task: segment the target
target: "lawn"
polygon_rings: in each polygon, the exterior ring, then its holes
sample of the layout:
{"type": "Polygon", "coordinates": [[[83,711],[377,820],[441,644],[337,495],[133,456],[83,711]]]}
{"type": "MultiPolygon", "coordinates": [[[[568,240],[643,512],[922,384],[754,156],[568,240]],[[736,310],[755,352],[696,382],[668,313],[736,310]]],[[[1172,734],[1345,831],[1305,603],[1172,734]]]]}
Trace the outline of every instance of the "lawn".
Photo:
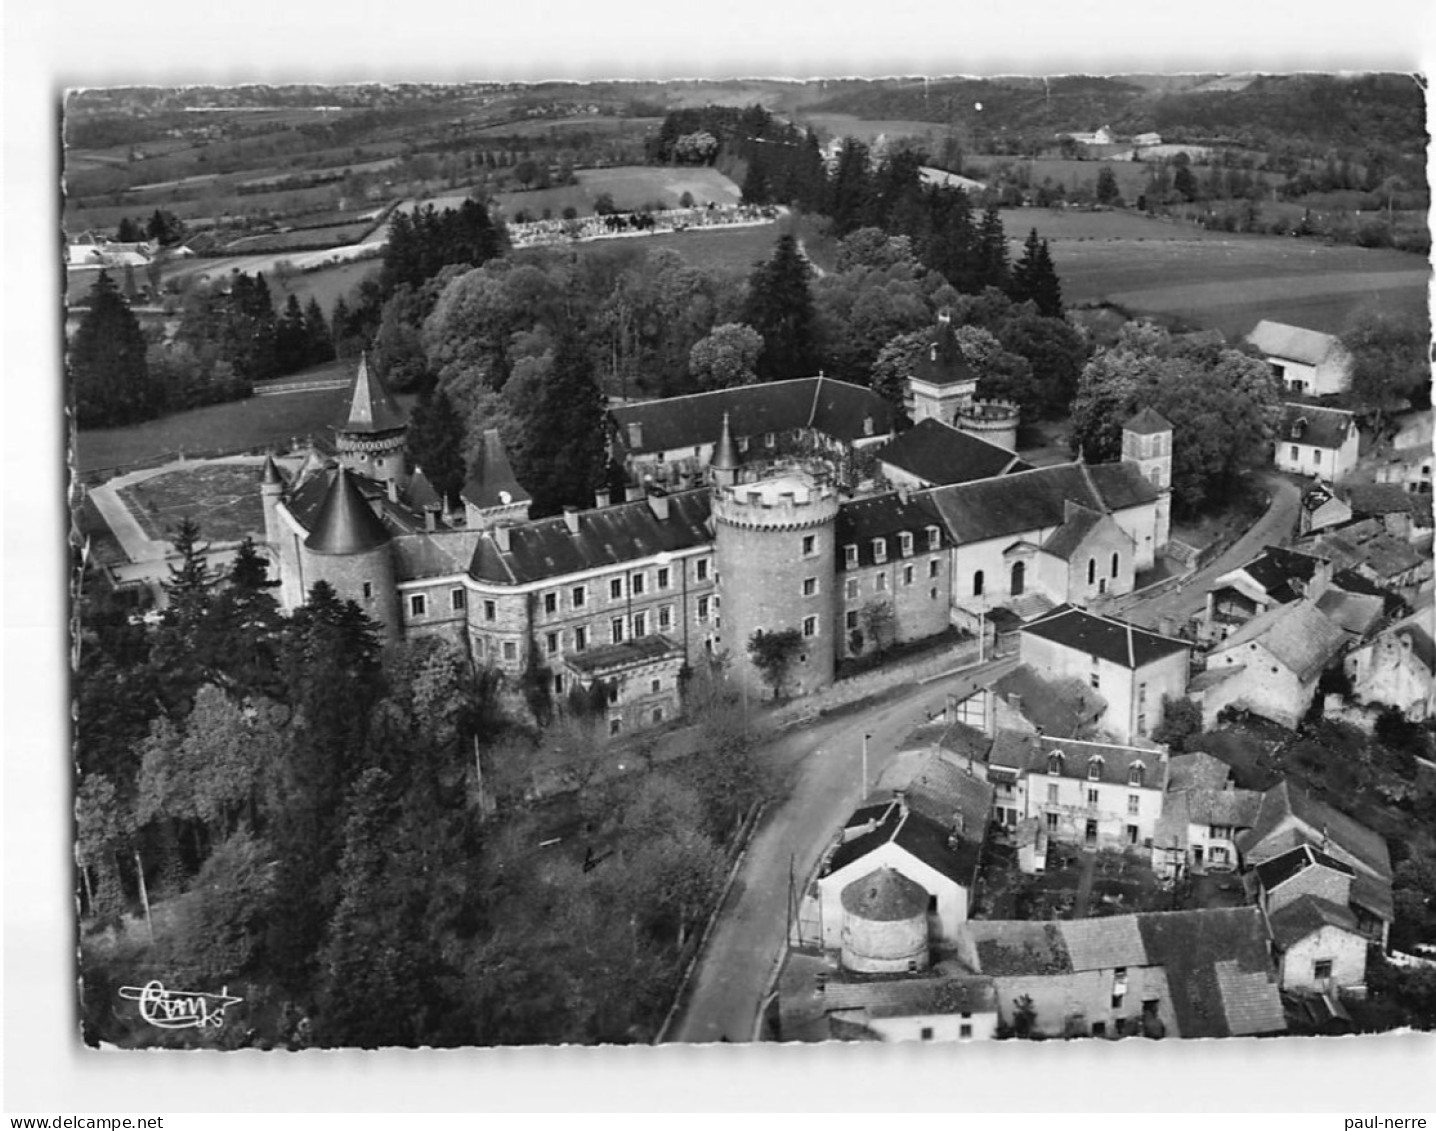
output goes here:
{"type": "Polygon", "coordinates": [[[294,294],[302,306],[306,306],[311,297],[317,299],[327,319],[331,315],[336,301],[341,296],[347,297],[364,278],[380,269],[378,260],[361,260],[311,272],[295,273],[283,279],[272,275],[267,278],[277,311],[284,307],[290,294],[294,294]]]}
{"type": "MultiPolygon", "coordinates": [[[[180,450],[192,455],[201,453],[257,451],[269,448],[288,449],[293,441],[303,442],[310,435],[322,436],[345,412],[349,390],[342,388],[253,398],[181,412],[125,428],[80,431],[75,450],[76,469],[83,475],[151,465],[180,450]]],[[[414,397],[399,396],[395,398],[405,409],[413,403],[414,397]]]]}
{"type": "Polygon", "coordinates": [[[575,208],[580,216],[594,214],[593,203],[601,193],[609,193],[619,211],[637,210],[653,202],[666,207],[678,207],[684,192],[689,192],[698,203],[738,204],[742,193],[731,180],[716,170],[707,167],[683,168],[640,166],[620,166],[612,168],[580,170],[577,174],[579,184],[539,190],[500,193],[494,198],[508,218],[521,210],[538,219],[546,208],[557,218],[567,206],[575,208]]]}
{"type": "Polygon", "coordinates": [[[239,541],[248,535],[262,537],[265,525],[259,487],[259,469],[250,465],[210,464],[166,473],[121,489],[118,495],[151,540],[167,540],[183,519],[188,518],[196,522],[205,541],[220,544],[239,541]]]}
{"type": "MultiPolygon", "coordinates": [[[[770,257],[778,236],[787,228],[778,223],[753,226],[688,230],[636,237],[626,240],[596,240],[564,246],[566,251],[585,253],[599,253],[617,243],[638,247],[647,252],[668,248],[676,251],[695,266],[707,269],[736,271],[746,275],[751,272],[755,264],[770,257]]],[[[517,256],[536,253],[541,254],[549,249],[534,249],[534,252],[518,252],[517,256]]]]}

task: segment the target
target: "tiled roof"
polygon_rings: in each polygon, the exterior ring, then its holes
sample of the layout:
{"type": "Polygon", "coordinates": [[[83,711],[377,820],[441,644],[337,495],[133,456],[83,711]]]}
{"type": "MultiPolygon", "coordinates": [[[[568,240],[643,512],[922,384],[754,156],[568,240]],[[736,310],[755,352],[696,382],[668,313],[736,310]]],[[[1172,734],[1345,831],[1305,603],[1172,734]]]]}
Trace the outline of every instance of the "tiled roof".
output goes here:
{"type": "Polygon", "coordinates": [[[904,790],[904,797],[909,807],[947,829],[954,829],[965,836],[982,839],[989,819],[995,790],[987,782],[970,774],[949,755],[939,750],[929,755],[904,790]]]}
{"type": "Polygon", "coordinates": [[[945,486],[998,476],[1016,464],[1026,467],[1012,452],[934,418],[926,418],[876,450],[876,459],[909,473],[929,485],[945,486]]]}
{"type": "Polygon", "coordinates": [[[1367,484],[1351,484],[1343,489],[1342,494],[1355,515],[1362,516],[1401,513],[1410,514],[1415,511],[1414,496],[1398,484],[1371,483],[1367,484]]]}
{"type": "Polygon", "coordinates": [[[1287,949],[1302,939],[1326,926],[1334,926],[1353,933],[1357,932],[1357,920],[1349,909],[1317,896],[1305,894],[1271,913],[1269,917],[1270,928],[1275,941],[1280,948],[1287,949]]]}
{"type": "Polygon", "coordinates": [[[848,441],[891,433],[895,414],[889,402],[869,389],[823,377],[808,377],[744,386],[610,408],[610,416],[616,426],[615,444],[620,454],[639,455],[716,444],[721,436],[724,415],[728,414],[732,436],[758,442],[768,433],[778,434],[811,427],[835,439],[848,441]],[[638,444],[634,444],[630,425],[638,425],[638,444]]]}
{"type": "Polygon", "coordinates": [[[1325,408],[1299,403],[1287,403],[1275,438],[1277,443],[1289,442],[1329,449],[1338,449],[1345,443],[1356,427],[1354,414],[1343,410],[1325,408]]]}
{"type": "Polygon", "coordinates": [[[1204,752],[1173,754],[1169,759],[1168,793],[1190,790],[1224,790],[1231,774],[1230,766],[1222,760],[1204,752]]]}
{"type": "Polygon", "coordinates": [[[957,883],[968,887],[972,885],[978,861],[980,844],[985,827],[974,836],[959,837],[954,848],[947,831],[940,824],[898,803],[893,803],[875,829],[840,844],[829,860],[823,876],[831,876],[882,845],[893,842],[930,867],[957,883]]]}
{"type": "Polygon", "coordinates": [[[1149,964],[1165,967],[1178,1033],[1181,1038],[1221,1037],[1283,1031],[1285,1027],[1276,977],[1269,955],[1267,931],[1259,908],[1252,906],[1242,908],[1146,913],[1136,916],[1149,964]]]}
{"type": "Polygon", "coordinates": [[[486,429],[480,444],[480,457],[468,471],[467,479],[460,496],[473,506],[483,509],[531,501],[531,494],[517,481],[498,429],[486,429]]]}
{"type": "Polygon", "coordinates": [[[1246,340],[1264,354],[1313,366],[1325,361],[1332,352],[1340,348],[1339,340],[1335,336],[1305,328],[1263,319],[1247,336],[1246,340]]]}
{"type": "Polygon", "coordinates": [[[1053,922],[1002,920],[970,920],[963,928],[974,944],[980,972],[990,976],[1057,975],[1074,972],[1060,924],[1053,922]]]}
{"type": "Polygon", "coordinates": [[[1431,671],[1436,671],[1436,644],[1429,630],[1431,619],[1429,612],[1423,614],[1419,614],[1400,623],[1391,630],[1398,638],[1404,637],[1410,640],[1413,652],[1417,659],[1431,671]]]}
{"type": "Polygon", "coordinates": [[[1121,967],[1139,967],[1147,964],[1146,950],[1134,915],[1124,915],[1099,918],[1062,921],[1060,927],[1073,971],[1109,969],[1121,967]]]}
{"type": "Polygon", "coordinates": [[[846,911],[870,921],[895,921],[906,920],[925,913],[928,903],[928,893],[919,885],[890,867],[883,867],[858,878],[844,887],[841,893],[841,903],[846,911]]]}
{"type": "Polygon", "coordinates": [[[913,555],[928,553],[929,527],[937,527],[939,547],[946,547],[949,543],[944,531],[942,520],[927,493],[904,494],[896,491],[842,502],[839,507],[835,530],[839,571],[875,565],[873,541],[880,538],[884,542],[887,562],[901,558],[901,533],[912,533],[913,555]],[[847,565],[846,548],[849,544],[857,547],[857,567],[847,565]]]}
{"type": "Polygon", "coordinates": [[[993,1013],[997,1011],[996,995],[990,977],[929,978],[858,982],[829,981],[824,989],[824,1009],[830,1012],[861,1010],[871,1018],[909,1017],[935,1015],[993,1013]]]}
{"type": "Polygon", "coordinates": [[[1270,546],[1260,555],[1240,568],[1255,581],[1278,603],[1286,603],[1299,597],[1300,593],[1292,581],[1309,582],[1322,562],[1318,557],[1275,546],[1270,546]]]}
{"type": "Polygon", "coordinates": [[[1116,463],[1090,466],[1068,464],[1019,472],[995,478],[931,489],[930,496],[959,545],[1059,526],[1064,521],[1067,501],[1098,511],[1115,511],[1156,501],[1157,492],[1133,464],[1116,463]]]}
{"type": "Polygon", "coordinates": [[[1348,877],[1354,877],[1355,873],[1351,867],[1309,845],[1302,845],[1257,865],[1255,870],[1262,887],[1269,893],[1312,867],[1324,867],[1348,877]]]}
{"type": "Polygon", "coordinates": [[[1331,855],[1338,846],[1370,872],[1389,882],[1392,875],[1389,851],[1384,838],[1378,833],[1284,780],[1264,793],[1257,823],[1250,831],[1238,838],[1238,846],[1251,863],[1260,863],[1302,843],[1321,845],[1325,838],[1331,843],[1325,850],[1331,855]],[[1288,819],[1294,819],[1298,826],[1287,836],[1272,836],[1288,819]]]}
{"type": "Polygon", "coordinates": [[[1145,407],[1123,425],[1123,430],[1141,434],[1154,434],[1173,431],[1173,425],[1152,408],[1145,407]]]}
{"type": "Polygon", "coordinates": [[[416,468],[404,493],[405,501],[412,507],[422,509],[428,507],[443,507],[443,501],[422,468],[416,468]]]}
{"type": "Polygon", "coordinates": [[[1103,521],[1104,515],[1077,504],[1069,504],[1064,522],[1050,535],[1041,548],[1044,553],[1063,561],[1069,561],[1091,531],[1103,521]]]}
{"type": "Polygon", "coordinates": [[[1140,787],[1165,791],[1167,783],[1167,756],[1163,750],[1143,749],[1113,744],[1062,739],[1000,729],[990,755],[990,765],[1005,766],[1035,774],[1051,775],[1052,753],[1060,753],[1060,777],[1128,785],[1133,767],[1139,763],[1143,769],[1140,787]],[[1092,778],[1090,768],[1094,758],[1099,760],[1100,773],[1092,778]]]}
{"type": "Polygon", "coordinates": [[[1054,681],[1044,679],[1030,665],[1020,664],[991,685],[991,692],[1005,700],[1014,695],[1019,697],[1021,715],[1042,733],[1060,738],[1074,737],[1089,725],[1099,720],[1106,706],[1087,684],[1075,679],[1054,681]]]}
{"type": "Polygon", "coordinates": [[[1351,904],[1362,908],[1387,922],[1393,922],[1395,918],[1394,897],[1393,887],[1389,880],[1375,878],[1359,870],[1352,882],[1349,899],[1351,904]]]}
{"type": "Polygon", "coordinates": [[[1321,531],[1302,540],[1301,547],[1330,560],[1339,569],[1369,568],[1379,579],[1395,578],[1423,564],[1427,559],[1409,544],[1387,532],[1377,518],[1367,518],[1342,527],[1321,531]]]}
{"type": "Polygon", "coordinates": [[[615,644],[609,644],[565,655],[565,662],[571,669],[589,675],[601,675],[639,666],[663,659],[681,658],[683,651],[682,646],[661,635],[647,635],[615,644]]]}
{"type": "Polygon", "coordinates": [[[1266,610],[1240,627],[1212,654],[1217,655],[1238,651],[1251,643],[1257,643],[1304,682],[1311,680],[1340,652],[1346,641],[1345,634],[1310,601],[1304,600],[1266,610]]]}
{"type": "Polygon", "coordinates": [[[567,518],[561,515],[507,527],[509,551],[502,551],[495,533],[485,532],[474,552],[469,571],[475,579],[501,584],[517,584],[558,578],[589,569],[620,564],[656,555],[710,544],[712,539],[707,526],[710,510],[710,491],[701,489],[667,495],[668,517],[660,519],[647,499],[577,513],[578,533],[570,533],[567,518]]]}
{"type": "Polygon", "coordinates": [[[954,326],[949,321],[939,323],[934,329],[930,346],[918,356],[913,371],[914,378],[940,387],[964,383],[976,383],[977,376],[964,359],[956,339],[954,326]]]}
{"type": "Polygon", "coordinates": [[[1252,827],[1255,823],[1259,812],[1262,796],[1258,791],[1235,789],[1191,790],[1188,795],[1188,808],[1192,822],[1199,824],[1226,826],[1238,829],[1252,827]]]}
{"type": "Polygon", "coordinates": [[[1084,610],[1063,606],[1023,627],[1022,632],[1099,658],[1131,670],[1136,670],[1158,660],[1191,649],[1188,642],[1160,635],[1117,619],[1095,615],[1084,610]]]}
{"type": "Polygon", "coordinates": [[[1330,588],[1315,602],[1319,611],[1342,630],[1358,638],[1365,636],[1382,616],[1385,602],[1383,597],[1374,595],[1348,592],[1335,588],[1330,588]]]}

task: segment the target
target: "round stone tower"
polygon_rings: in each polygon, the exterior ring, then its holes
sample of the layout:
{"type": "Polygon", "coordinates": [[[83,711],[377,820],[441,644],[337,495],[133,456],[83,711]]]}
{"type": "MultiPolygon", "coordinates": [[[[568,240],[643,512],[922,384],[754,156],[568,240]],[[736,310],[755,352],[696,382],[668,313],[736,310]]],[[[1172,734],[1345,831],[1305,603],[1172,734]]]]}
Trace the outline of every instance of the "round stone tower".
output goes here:
{"type": "Polygon", "coordinates": [[[960,407],[955,415],[954,424],[959,430],[978,437],[1014,453],[1017,451],[1017,436],[1020,410],[1015,403],[992,400],[972,400],[960,407]]]}
{"type": "Polygon", "coordinates": [[[732,676],[751,694],[759,697],[804,695],[828,685],[833,681],[837,633],[835,534],[838,499],[836,488],[826,475],[798,466],[755,481],[714,487],[713,507],[721,644],[730,659],[732,676]],[[755,634],[773,634],[792,631],[798,642],[782,671],[776,689],[755,664],[749,645],[755,634]]]}
{"type": "Polygon", "coordinates": [[[300,567],[306,598],[317,581],[326,581],[341,600],[353,600],[365,614],[383,626],[386,638],[395,639],[401,629],[399,601],[392,555],[392,536],[363,494],[351,471],[342,467],[332,473],[334,477],[316,513],[301,553],[300,567]]]}
{"type": "Polygon", "coordinates": [[[841,892],[843,915],[841,962],[844,969],[866,973],[899,973],[926,970],[929,964],[927,909],[929,895],[921,886],[892,869],[885,866],[854,881],[841,892]]]}

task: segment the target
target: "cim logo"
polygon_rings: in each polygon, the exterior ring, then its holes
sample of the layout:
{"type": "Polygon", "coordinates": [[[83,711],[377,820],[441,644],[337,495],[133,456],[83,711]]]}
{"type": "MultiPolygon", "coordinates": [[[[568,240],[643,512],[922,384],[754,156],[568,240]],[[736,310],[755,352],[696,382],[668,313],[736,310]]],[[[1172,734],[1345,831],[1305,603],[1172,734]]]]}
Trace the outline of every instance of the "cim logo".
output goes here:
{"type": "Polygon", "coordinates": [[[229,994],[226,985],[219,995],[195,991],[167,990],[161,981],[153,980],[140,987],[123,985],[118,992],[121,999],[138,1001],[141,1019],[159,1028],[169,1029],[221,1027],[225,1020],[225,1009],[244,1000],[229,994]]]}

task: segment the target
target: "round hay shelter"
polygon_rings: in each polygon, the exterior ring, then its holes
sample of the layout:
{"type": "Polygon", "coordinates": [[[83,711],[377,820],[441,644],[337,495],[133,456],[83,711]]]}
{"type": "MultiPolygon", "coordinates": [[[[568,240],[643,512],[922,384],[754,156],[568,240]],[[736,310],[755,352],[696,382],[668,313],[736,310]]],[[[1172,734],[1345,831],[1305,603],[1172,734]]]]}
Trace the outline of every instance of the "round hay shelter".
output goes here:
{"type": "Polygon", "coordinates": [[[842,891],[843,923],[840,961],[845,969],[864,973],[904,973],[928,969],[929,961],[927,915],[929,895],[921,886],[892,869],[883,867],[848,884],[842,891]]]}

